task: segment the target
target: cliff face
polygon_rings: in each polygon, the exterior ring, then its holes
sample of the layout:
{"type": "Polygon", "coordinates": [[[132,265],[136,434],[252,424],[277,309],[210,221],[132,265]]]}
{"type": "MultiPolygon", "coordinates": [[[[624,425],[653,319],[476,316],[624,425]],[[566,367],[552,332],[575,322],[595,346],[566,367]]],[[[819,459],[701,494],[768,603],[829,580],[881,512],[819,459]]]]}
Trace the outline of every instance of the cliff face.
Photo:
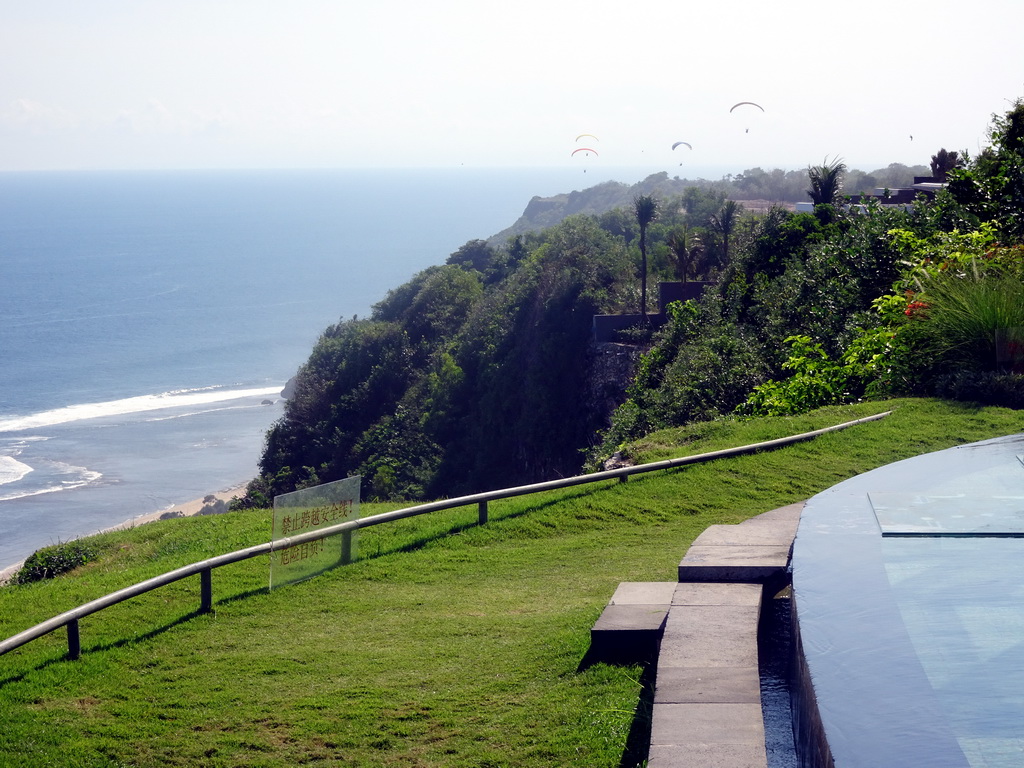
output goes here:
{"type": "Polygon", "coordinates": [[[646,348],[636,345],[617,343],[594,343],[593,348],[593,361],[585,395],[587,407],[604,428],[610,427],[610,419],[615,409],[625,401],[627,387],[631,384],[640,358],[646,348]]]}
{"type": "Polygon", "coordinates": [[[570,215],[578,214],[599,215],[618,208],[632,206],[633,199],[638,195],[653,195],[664,198],[682,194],[683,190],[695,184],[692,180],[669,178],[667,172],[659,172],[633,185],[611,181],[605,182],[583,190],[546,197],[535,196],[529,202],[522,215],[513,225],[488,239],[488,243],[493,246],[503,245],[511,236],[552,227],[570,215]]]}

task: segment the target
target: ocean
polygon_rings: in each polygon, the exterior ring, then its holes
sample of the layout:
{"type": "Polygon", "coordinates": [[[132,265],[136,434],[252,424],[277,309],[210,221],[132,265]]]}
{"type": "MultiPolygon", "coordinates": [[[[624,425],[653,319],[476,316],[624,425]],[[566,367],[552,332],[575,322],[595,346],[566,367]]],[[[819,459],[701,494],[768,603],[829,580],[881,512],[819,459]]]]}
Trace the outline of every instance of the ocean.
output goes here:
{"type": "Polygon", "coordinates": [[[424,268],[441,263],[467,240],[489,237],[514,223],[532,197],[581,189],[612,177],[631,184],[647,174],[640,172],[583,176],[578,169],[451,169],[382,170],[0,173],[0,569],[27,557],[33,551],[244,483],[255,476],[266,430],[283,414],[282,387],[305,360],[323,329],[340,319],[368,315],[373,304],[424,268]]]}

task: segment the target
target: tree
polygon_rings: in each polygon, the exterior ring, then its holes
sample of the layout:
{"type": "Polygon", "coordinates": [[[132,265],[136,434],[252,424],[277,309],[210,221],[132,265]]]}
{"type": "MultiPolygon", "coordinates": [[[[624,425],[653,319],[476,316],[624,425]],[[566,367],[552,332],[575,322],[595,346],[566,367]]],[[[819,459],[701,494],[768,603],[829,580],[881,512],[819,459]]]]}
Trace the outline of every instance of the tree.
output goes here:
{"type": "Polygon", "coordinates": [[[948,152],[945,148],[941,148],[935,155],[932,155],[930,165],[932,176],[939,181],[946,181],[948,172],[962,165],[962,161],[957,151],[948,152]]]}
{"type": "Polygon", "coordinates": [[[470,269],[483,272],[491,265],[495,258],[496,252],[486,241],[478,239],[468,241],[446,259],[446,264],[459,266],[465,269],[470,269]]]}
{"type": "Polygon", "coordinates": [[[958,229],[975,228],[985,222],[992,222],[1003,238],[1018,242],[1024,240],[1024,99],[1018,99],[1004,116],[994,116],[990,134],[991,145],[982,150],[978,155],[950,173],[947,189],[950,200],[960,209],[952,214],[961,221],[952,221],[958,229]]]}
{"type": "Polygon", "coordinates": [[[846,165],[841,159],[837,159],[830,164],[827,157],[821,166],[808,166],[808,175],[811,187],[807,192],[815,206],[822,205],[833,205],[842,187],[842,177],[846,170],[846,165]]]}
{"type": "Polygon", "coordinates": [[[680,199],[680,205],[686,212],[686,222],[689,226],[700,227],[705,227],[709,225],[712,216],[718,212],[725,201],[726,195],[722,189],[717,188],[707,189],[691,186],[686,189],[680,199]]]}
{"type": "Polygon", "coordinates": [[[689,230],[685,227],[681,227],[672,232],[667,242],[675,260],[676,274],[681,282],[686,283],[693,267],[693,254],[689,246],[689,230]]]}
{"type": "Polygon", "coordinates": [[[743,209],[742,205],[733,200],[726,200],[717,214],[712,217],[711,222],[714,229],[722,235],[723,241],[723,262],[728,263],[729,257],[729,239],[731,234],[734,230],[743,209]]]}
{"type": "Polygon", "coordinates": [[[648,268],[646,235],[648,226],[657,218],[658,212],[657,202],[651,195],[638,195],[634,200],[634,212],[640,231],[639,245],[641,253],[641,289],[640,312],[645,322],[647,313],[647,272],[648,268]]]}
{"type": "Polygon", "coordinates": [[[853,194],[868,195],[881,185],[875,175],[860,170],[852,169],[847,171],[844,180],[844,188],[848,190],[853,194]]]}
{"type": "Polygon", "coordinates": [[[688,228],[684,225],[673,230],[666,242],[675,261],[675,269],[676,275],[680,282],[686,283],[690,279],[704,279],[709,268],[707,257],[707,251],[702,240],[701,231],[688,228]]]}

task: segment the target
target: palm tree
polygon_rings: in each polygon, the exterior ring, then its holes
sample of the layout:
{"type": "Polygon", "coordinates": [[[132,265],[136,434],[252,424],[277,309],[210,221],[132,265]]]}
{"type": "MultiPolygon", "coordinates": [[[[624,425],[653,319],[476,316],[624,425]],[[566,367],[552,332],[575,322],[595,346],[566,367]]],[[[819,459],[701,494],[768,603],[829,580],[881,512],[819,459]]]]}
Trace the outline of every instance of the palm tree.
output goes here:
{"type": "Polygon", "coordinates": [[[693,262],[692,255],[689,245],[689,230],[685,226],[672,232],[667,242],[676,262],[676,274],[680,281],[685,284],[691,271],[693,262]]]}
{"type": "Polygon", "coordinates": [[[808,173],[811,189],[807,191],[815,206],[822,205],[830,205],[834,203],[842,187],[842,175],[847,170],[845,165],[840,158],[830,164],[826,158],[823,164],[819,166],[808,166],[808,173]]]}
{"type": "Polygon", "coordinates": [[[645,323],[647,318],[646,308],[647,304],[646,296],[647,292],[647,264],[646,233],[648,225],[655,220],[658,214],[658,207],[657,202],[651,195],[640,195],[634,198],[634,211],[640,230],[640,236],[639,245],[642,259],[641,292],[640,313],[645,323]]]}
{"type": "Polygon", "coordinates": [[[723,241],[723,263],[728,264],[729,258],[729,238],[735,228],[743,208],[741,204],[733,200],[726,200],[717,214],[711,217],[712,227],[722,235],[723,241]]]}

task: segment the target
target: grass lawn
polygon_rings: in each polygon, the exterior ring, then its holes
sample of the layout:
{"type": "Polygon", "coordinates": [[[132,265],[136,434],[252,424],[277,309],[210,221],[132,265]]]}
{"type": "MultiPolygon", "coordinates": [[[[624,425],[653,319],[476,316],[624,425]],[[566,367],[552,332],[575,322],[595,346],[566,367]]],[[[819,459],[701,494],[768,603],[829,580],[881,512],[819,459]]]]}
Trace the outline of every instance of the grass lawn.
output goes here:
{"type": "MultiPolygon", "coordinates": [[[[81,620],[82,659],[69,661],[62,629],[0,658],[0,766],[524,766],[634,766],[644,757],[626,748],[640,698],[640,667],[580,666],[589,646],[589,629],[620,581],[675,580],[677,565],[693,539],[709,524],[734,522],[803,499],[847,477],[912,455],[1024,430],[1024,413],[919,399],[821,409],[807,416],[719,422],[657,433],[628,449],[637,461],[652,461],[772,439],[894,409],[886,419],[766,453],[491,503],[489,524],[477,527],[475,505],[363,530],[356,562],[295,585],[267,591],[268,558],[257,558],[213,571],[214,612],[198,616],[198,577],[170,585],[81,620]]],[[[94,537],[101,559],[53,581],[0,589],[0,639],[91,599],[184,564],[270,539],[269,512],[239,512],[219,516],[169,520],[94,537]]],[[[363,504],[364,516],[396,507],[363,504]]]]}

